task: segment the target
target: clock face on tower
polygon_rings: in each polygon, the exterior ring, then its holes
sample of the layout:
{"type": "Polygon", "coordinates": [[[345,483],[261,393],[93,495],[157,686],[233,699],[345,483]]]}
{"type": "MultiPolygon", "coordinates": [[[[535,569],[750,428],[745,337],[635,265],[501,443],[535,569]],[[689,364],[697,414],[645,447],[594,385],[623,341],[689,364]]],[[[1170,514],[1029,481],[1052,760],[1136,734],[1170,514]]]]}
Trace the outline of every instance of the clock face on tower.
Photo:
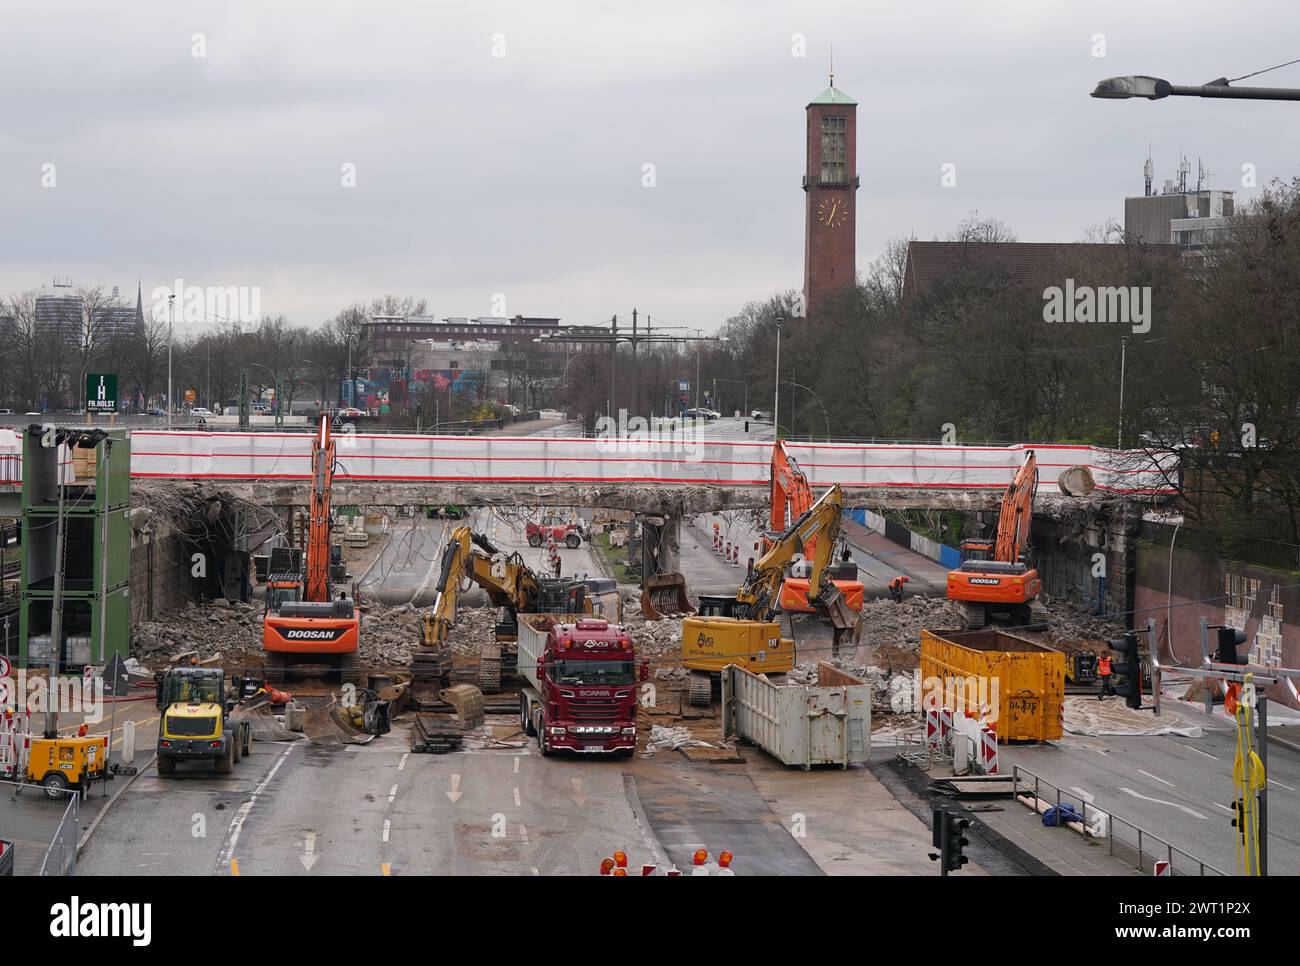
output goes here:
{"type": "Polygon", "coordinates": [[[848,205],[844,199],[823,199],[818,206],[818,222],[831,229],[842,226],[847,220],[849,212],[848,205]]]}

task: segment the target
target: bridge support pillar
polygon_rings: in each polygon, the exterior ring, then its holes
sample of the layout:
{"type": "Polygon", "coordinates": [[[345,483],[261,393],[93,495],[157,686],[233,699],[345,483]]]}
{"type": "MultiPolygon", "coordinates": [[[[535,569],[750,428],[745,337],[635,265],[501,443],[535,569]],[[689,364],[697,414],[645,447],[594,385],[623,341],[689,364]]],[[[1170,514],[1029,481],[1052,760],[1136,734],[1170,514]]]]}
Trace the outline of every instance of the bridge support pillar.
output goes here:
{"type": "Polygon", "coordinates": [[[680,533],[681,519],[679,515],[654,514],[637,514],[641,532],[641,566],[643,575],[673,572],[678,570],[680,554],[680,533]]]}

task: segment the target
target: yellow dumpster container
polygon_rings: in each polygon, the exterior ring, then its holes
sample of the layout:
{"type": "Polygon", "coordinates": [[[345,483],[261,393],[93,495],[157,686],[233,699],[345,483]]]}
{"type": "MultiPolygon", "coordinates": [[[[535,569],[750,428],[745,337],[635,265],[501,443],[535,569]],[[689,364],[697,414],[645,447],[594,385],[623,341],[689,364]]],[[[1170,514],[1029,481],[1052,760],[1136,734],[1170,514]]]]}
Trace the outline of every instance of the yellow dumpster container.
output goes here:
{"type": "Polygon", "coordinates": [[[921,642],[922,696],[939,687],[951,698],[960,694],[966,715],[979,718],[982,705],[988,705],[985,718],[996,731],[999,743],[1014,741],[1044,742],[1062,738],[1065,658],[1061,652],[1001,630],[951,631],[922,629],[921,642]]]}

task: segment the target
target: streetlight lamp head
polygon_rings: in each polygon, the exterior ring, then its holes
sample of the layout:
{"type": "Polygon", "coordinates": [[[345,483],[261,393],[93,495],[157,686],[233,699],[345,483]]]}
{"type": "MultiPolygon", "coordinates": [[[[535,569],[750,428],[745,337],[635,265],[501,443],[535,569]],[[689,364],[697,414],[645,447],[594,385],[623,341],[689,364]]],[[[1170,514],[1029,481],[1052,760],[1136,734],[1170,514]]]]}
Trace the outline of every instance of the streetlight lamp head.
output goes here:
{"type": "Polygon", "coordinates": [[[1158,99],[1169,96],[1173,86],[1166,80],[1146,75],[1130,75],[1106,78],[1100,81],[1091,93],[1091,97],[1105,99],[1126,99],[1133,98],[1158,99]]]}

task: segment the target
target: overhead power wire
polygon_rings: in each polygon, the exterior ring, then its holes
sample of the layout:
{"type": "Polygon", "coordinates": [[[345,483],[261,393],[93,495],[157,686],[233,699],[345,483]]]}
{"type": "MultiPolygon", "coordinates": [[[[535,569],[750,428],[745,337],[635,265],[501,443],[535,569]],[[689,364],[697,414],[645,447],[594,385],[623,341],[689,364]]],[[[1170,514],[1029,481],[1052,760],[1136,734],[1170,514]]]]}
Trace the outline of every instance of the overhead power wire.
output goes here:
{"type": "Polygon", "coordinates": [[[1300,63],[1300,58],[1297,59],[1237,77],[1228,79],[1229,83],[1255,76],[1288,66],[1300,63]]]}

